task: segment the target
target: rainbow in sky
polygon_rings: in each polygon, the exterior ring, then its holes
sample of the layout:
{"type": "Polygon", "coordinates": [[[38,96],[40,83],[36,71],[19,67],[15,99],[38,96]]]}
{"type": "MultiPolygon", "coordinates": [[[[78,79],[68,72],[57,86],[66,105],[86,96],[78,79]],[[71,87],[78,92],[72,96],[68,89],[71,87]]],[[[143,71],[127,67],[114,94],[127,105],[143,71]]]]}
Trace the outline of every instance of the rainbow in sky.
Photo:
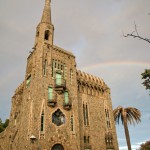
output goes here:
{"type": "Polygon", "coordinates": [[[127,66],[138,67],[142,67],[146,69],[149,69],[150,67],[150,62],[147,61],[147,62],[142,61],[144,62],[138,61],[109,61],[107,62],[102,62],[95,64],[90,65],[88,66],[84,66],[80,68],[83,70],[88,70],[95,69],[101,67],[116,67],[127,66]]]}

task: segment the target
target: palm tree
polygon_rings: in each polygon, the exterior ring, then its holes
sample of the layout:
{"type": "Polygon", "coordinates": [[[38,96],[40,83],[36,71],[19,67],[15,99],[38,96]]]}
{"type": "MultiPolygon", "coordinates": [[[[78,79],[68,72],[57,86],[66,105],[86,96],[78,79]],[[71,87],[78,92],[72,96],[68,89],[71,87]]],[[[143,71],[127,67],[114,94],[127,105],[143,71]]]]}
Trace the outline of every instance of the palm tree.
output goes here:
{"type": "Polygon", "coordinates": [[[113,114],[114,116],[115,122],[119,124],[120,117],[123,125],[124,125],[124,127],[126,138],[128,149],[129,150],[131,150],[130,135],[129,137],[128,125],[127,125],[128,123],[133,124],[138,123],[142,120],[140,120],[141,114],[139,110],[135,108],[131,107],[123,108],[122,106],[118,106],[117,108],[113,110],[113,114]]]}

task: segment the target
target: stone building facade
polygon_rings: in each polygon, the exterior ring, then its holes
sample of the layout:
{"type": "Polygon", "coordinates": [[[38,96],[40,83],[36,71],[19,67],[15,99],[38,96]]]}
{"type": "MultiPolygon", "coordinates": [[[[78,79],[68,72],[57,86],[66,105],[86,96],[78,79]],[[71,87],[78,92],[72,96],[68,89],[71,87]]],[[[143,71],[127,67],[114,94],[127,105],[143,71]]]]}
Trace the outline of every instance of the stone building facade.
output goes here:
{"type": "Polygon", "coordinates": [[[0,134],[0,150],[73,150],[118,150],[118,146],[115,125],[113,118],[111,101],[109,88],[102,79],[77,70],[76,65],[75,57],[72,53],[57,46],[53,45],[54,27],[52,24],[51,19],[50,0],[45,0],[45,4],[41,20],[37,27],[36,32],[34,48],[27,59],[27,63],[25,79],[16,90],[14,95],[12,98],[12,106],[10,116],[10,122],[5,131],[0,134]]]}

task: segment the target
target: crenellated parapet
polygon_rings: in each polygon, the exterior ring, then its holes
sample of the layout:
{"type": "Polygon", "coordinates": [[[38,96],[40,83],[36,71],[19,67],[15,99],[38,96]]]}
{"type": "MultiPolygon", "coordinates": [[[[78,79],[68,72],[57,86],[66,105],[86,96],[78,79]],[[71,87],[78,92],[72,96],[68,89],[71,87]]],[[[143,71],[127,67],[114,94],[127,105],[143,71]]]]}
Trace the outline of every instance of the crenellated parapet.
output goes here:
{"type": "Polygon", "coordinates": [[[85,92],[83,93],[87,92],[87,94],[90,94],[98,96],[99,94],[110,93],[110,89],[109,88],[101,78],[97,77],[81,71],[79,69],[77,72],[77,80],[79,88],[80,93],[81,92],[85,92]]]}

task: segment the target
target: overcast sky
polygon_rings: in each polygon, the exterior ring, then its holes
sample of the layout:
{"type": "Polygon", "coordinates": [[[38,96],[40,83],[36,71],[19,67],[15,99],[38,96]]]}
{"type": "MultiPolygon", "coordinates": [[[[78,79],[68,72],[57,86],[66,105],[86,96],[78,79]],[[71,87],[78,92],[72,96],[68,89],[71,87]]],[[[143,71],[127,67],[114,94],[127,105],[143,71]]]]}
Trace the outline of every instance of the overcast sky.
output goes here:
{"type": "MultiPolygon", "coordinates": [[[[150,98],[149,94],[142,85],[141,74],[146,68],[150,68],[150,44],[144,41],[136,39],[123,37],[123,33],[131,33],[134,29],[134,22],[136,23],[139,34],[144,37],[150,38],[150,0],[71,0],[52,0],[52,21],[55,27],[54,44],[65,49],[73,52],[76,57],[77,64],[77,68],[83,71],[103,78],[111,89],[111,94],[113,106],[115,108],[119,105],[126,107],[130,106],[138,108],[142,114],[142,122],[137,125],[129,127],[132,146],[133,149],[137,147],[140,143],[150,139],[150,98]]],[[[0,117],[4,120],[9,117],[11,105],[11,98],[16,88],[24,79],[26,64],[26,60],[34,44],[36,28],[41,18],[42,12],[44,5],[44,0],[0,0],[0,117]]],[[[120,150],[126,150],[126,143],[122,124],[116,126],[120,150]]]]}

